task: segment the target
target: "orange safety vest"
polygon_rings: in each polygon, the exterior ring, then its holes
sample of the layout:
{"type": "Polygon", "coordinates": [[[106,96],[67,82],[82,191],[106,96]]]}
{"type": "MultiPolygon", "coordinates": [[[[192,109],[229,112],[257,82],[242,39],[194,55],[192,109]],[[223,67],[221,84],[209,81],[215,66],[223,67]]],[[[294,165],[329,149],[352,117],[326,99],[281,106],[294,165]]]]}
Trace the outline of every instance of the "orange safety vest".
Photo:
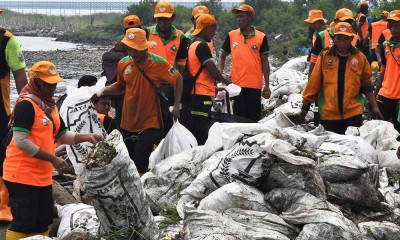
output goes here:
{"type": "MultiPolygon", "coordinates": [[[[7,149],[3,167],[3,179],[11,182],[41,187],[52,185],[52,175],[54,167],[50,162],[38,159],[28,155],[21,150],[16,146],[13,138],[7,149]]],[[[40,147],[40,149],[53,155],[55,154],[55,149],[54,140],[60,129],[61,123],[57,107],[55,107],[51,114],[53,120],[52,121],[48,118],[43,110],[31,99],[27,99],[25,100],[31,102],[34,109],[34,120],[28,139],[34,144],[40,147]],[[54,132],[53,129],[53,124],[55,124],[54,132]]]]}
{"type": "Polygon", "coordinates": [[[386,65],[382,70],[384,73],[384,77],[381,88],[378,94],[387,98],[392,99],[400,99],[400,86],[399,88],[400,80],[400,45],[396,46],[392,45],[389,40],[384,42],[385,55],[384,56],[386,59],[386,65]]]}
{"type": "Polygon", "coordinates": [[[185,66],[185,60],[177,60],[176,58],[181,42],[181,37],[184,36],[182,31],[172,27],[172,33],[171,37],[167,41],[163,41],[163,40],[159,35],[156,30],[156,26],[152,26],[148,28],[148,34],[149,32],[148,39],[151,44],[148,50],[149,52],[160,56],[167,60],[168,63],[173,66],[177,69],[178,66],[185,66]]]}
{"type": "MultiPolygon", "coordinates": [[[[362,36],[364,39],[368,31],[368,22],[367,17],[361,27],[361,30],[362,36]]],[[[357,27],[360,22],[360,18],[363,16],[368,17],[362,13],[359,13],[356,19],[356,26],[357,24],[357,27]]],[[[361,36],[359,36],[360,37],[361,39],[361,36]]]]}
{"type": "Polygon", "coordinates": [[[380,36],[383,31],[387,29],[387,24],[389,24],[385,21],[381,20],[376,22],[375,22],[371,24],[372,31],[372,35],[371,40],[372,40],[371,49],[375,49],[380,36]]]}
{"type": "Polygon", "coordinates": [[[310,105],[318,99],[318,107],[320,114],[322,120],[337,120],[346,119],[363,113],[363,99],[360,93],[361,86],[374,86],[370,79],[372,75],[372,72],[364,54],[355,48],[352,48],[346,64],[343,99],[338,99],[337,87],[338,81],[338,70],[339,60],[333,47],[331,47],[321,52],[316,64],[303,93],[303,105],[310,105]],[[341,115],[338,105],[338,101],[343,101],[343,115],[341,115]]]}
{"type": "Polygon", "coordinates": [[[390,29],[387,29],[383,31],[382,34],[384,35],[385,41],[389,40],[392,35],[390,29]]]}
{"type": "MultiPolygon", "coordinates": [[[[195,83],[196,84],[195,89],[196,92],[193,94],[199,95],[203,95],[208,96],[215,97],[215,85],[214,80],[210,74],[207,69],[203,68],[195,83]]],[[[188,53],[188,60],[189,58],[188,65],[189,73],[193,76],[197,75],[196,74],[199,70],[202,64],[198,58],[196,54],[196,50],[197,46],[202,42],[200,41],[195,41],[189,46],[188,53]]]]}
{"type": "Polygon", "coordinates": [[[253,34],[246,37],[241,33],[240,29],[237,29],[229,32],[231,51],[232,61],[231,73],[232,82],[241,87],[248,88],[261,89],[263,84],[263,77],[262,64],[261,59],[260,50],[265,34],[255,29],[254,30],[253,34]]]}

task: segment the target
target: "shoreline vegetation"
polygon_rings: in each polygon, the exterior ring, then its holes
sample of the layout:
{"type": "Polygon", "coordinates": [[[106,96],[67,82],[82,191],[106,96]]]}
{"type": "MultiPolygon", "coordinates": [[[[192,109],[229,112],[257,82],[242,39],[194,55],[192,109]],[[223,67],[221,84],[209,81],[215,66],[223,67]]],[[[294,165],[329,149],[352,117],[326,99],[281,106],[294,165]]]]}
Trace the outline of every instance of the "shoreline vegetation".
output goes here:
{"type": "MultiPolygon", "coordinates": [[[[141,20],[143,28],[154,24],[154,7],[157,1],[151,0],[146,0],[128,7],[125,13],[97,13],[92,15],[74,16],[59,16],[36,14],[23,14],[6,10],[0,15],[1,21],[0,26],[7,28],[16,35],[54,37],[59,41],[109,46],[113,45],[123,38],[122,20],[128,14],[137,14],[141,20]]],[[[294,57],[305,54],[296,50],[310,47],[307,41],[308,26],[303,23],[311,9],[323,9],[324,17],[329,20],[327,24],[332,20],[337,9],[345,7],[351,9],[356,15],[358,0],[340,0],[336,1],[324,0],[303,1],[297,0],[290,2],[284,2],[280,0],[247,0],[243,2],[253,6],[257,13],[253,25],[267,34],[270,48],[270,53],[280,60],[284,60],[283,50],[285,46],[288,50],[288,57],[294,57]]],[[[207,1],[199,1],[199,5],[206,5],[217,18],[218,24],[217,33],[214,38],[214,45],[218,52],[228,31],[236,28],[236,20],[230,11],[222,10],[221,0],[209,0],[207,1]]],[[[180,6],[175,6],[176,17],[174,21],[174,25],[185,32],[192,27],[191,19],[191,9],[180,6]]],[[[370,1],[371,5],[369,15],[373,17],[378,16],[382,10],[393,10],[400,5],[400,0],[394,0],[390,2],[384,1],[370,1]]]]}

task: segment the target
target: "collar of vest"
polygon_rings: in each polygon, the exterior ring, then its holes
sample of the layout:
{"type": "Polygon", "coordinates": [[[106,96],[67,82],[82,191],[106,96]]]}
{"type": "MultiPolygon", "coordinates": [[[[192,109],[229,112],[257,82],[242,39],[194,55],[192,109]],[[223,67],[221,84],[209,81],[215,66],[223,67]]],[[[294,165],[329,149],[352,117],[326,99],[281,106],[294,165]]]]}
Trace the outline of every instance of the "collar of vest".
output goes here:
{"type": "MultiPolygon", "coordinates": [[[[334,43],[329,49],[328,52],[328,54],[336,54],[336,47],[334,43]]],[[[351,46],[350,51],[349,50],[350,55],[351,55],[355,54],[359,52],[356,47],[351,46]]]]}
{"type": "MultiPolygon", "coordinates": [[[[255,36],[256,30],[256,29],[253,25],[252,28],[252,32],[247,36],[255,36]]],[[[242,34],[243,35],[242,31],[243,30],[239,29],[241,35],[242,34]]]]}
{"type": "Polygon", "coordinates": [[[314,35],[317,36],[320,32],[325,30],[327,27],[328,26],[324,25],[319,29],[320,30],[314,31],[314,35]]]}
{"type": "Polygon", "coordinates": [[[203,39],[204,38],[198,37],[194,37],[193,40],[193,42],[198,41],[207,43],[208,42],[203,39]]]}
{"type": "MultiPolygon", "coordinates": [[[[177,33],[176,29],[172,24],[171,29],[171,37],[177,37],[177,33]]],[[[153,26],[151,30],[151,33],[154,34],[158,35],[157,26],[157,24],[153,26]]]]}

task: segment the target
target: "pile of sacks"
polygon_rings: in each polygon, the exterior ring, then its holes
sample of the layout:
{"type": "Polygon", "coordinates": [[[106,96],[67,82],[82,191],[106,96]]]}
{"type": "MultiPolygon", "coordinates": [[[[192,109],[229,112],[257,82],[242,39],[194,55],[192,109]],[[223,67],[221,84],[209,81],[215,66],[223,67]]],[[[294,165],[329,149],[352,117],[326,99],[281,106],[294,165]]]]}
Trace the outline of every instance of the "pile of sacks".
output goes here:
{"type": "Polygon", "coordinates": [[[394,129],[390,123],[382,121],[370,121],[360,128],[349,128],[347,136],[325,131],[321,126],[316,128],[306,125],[295,126],[284,113],[276,112],[261,123],[248,124],[230,123],[215,123],[210,130],[208,139],[205,145],[172,156],[159,162],[151,171],[143,176],[141,180],[153,213],[157,213],[168,207],[175,206],[182,220],[175,228],[176,235],[188,239],[360,239],[400,239],[400,195],[397,194],[399,183],[390,181],[389,174],[400,170],[394,158],[392,164],[388,164],[388,159],[382,153],[393,152],[399,146],[395,140],[399,134],[394,129]],[[386,161],[385,168],[380,168],[381,161],[386,161]]]}

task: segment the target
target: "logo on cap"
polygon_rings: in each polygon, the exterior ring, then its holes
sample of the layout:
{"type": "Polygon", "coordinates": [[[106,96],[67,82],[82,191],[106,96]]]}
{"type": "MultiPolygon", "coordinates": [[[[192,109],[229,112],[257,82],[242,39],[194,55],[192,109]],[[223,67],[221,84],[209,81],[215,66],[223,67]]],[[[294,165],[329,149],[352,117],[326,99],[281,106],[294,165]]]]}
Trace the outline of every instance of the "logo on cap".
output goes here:
{"type": "Polygon", "coordinates": [[[165,12],[166,11],[166,7],[163,5],[159,7],[159,11],[161,12],[165,12]]]}
{"type": "Polygon", "coordinates": [[[393,17],[397,14],[395,12],[391,12],[390,15],[390,17],[393,17]]]}
{"type": "Polygon", "coordinates": [[[351,61],[351,64],[355,66],[358,65],[358,60],[355,58],[354,57],[351,61]]]}
{"type": "Polygon", "coordinates": [[[57,73],[56,69],[55,68],[51,66],[49,69],[49,73],[53,75],[56,75],[57,73]]]}
{"type": "Polygon", "coordinates": [[[134,33],[130,33],[128,36],[129,41],[130,40],[134,40],[135,38],[135,34],[134,33]]]}
{"type": "Polygon", "coordinates": [[[343,32],[347,30],[348,29],[344,26],[342,26],[339,28],[341,32],[342,30],[343,32]]]}
{"type": "Polygon", "coordinates": [[[199,13],[203,13],[204,11],[202,7],[199,7],[197,11],[199,13]]]}
{"type": "Polygon", "coordinates": [[[345,10],[344,13],[344,15],[348,16],[352,14],[351,13],[349,10],[345,10]]]}

